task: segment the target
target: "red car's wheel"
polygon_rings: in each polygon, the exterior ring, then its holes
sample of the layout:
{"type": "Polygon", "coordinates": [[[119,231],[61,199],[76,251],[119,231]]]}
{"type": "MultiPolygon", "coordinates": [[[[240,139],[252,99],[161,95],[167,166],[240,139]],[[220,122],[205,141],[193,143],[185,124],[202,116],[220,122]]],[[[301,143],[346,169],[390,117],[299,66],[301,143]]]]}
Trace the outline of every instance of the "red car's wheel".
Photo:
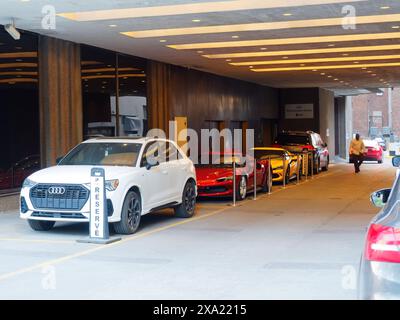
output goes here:
{"type": "Polygon", "coordinates": [[[246,177],[242,176],[239,178],[239,182],[236,193],[236,197],[238,201],[241,201],[245,199],[247,194],[247,182],[246,177]]]}

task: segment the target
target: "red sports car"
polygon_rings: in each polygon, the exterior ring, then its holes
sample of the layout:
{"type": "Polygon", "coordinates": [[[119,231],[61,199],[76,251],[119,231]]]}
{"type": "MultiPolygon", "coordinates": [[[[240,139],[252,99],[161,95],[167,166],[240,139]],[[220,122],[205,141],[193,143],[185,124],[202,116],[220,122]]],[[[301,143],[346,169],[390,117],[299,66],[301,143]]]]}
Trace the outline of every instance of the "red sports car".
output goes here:
{"type": "Polygon", "coordinates": [[[378,163],[382,163],[382,158],[383,152],[382,148],[377,141],[373,140],[364,140],[364,143],[366,151],[364,155],[364,160],[367,161],[377,161],[378,163]]]}
{"type": "MultiPolygon", "coordinates": [[[[203,197],[229,197],[233,196],[233,161],[236,161],[236,199],[240,201],[246,198],[247,193],[254,190],[254,158],[248,156],[244,157],[240,154],[235,153],[228,155],[219,153],[217,157],[219,164],[202,164],[196,165],[196,169],[198,196],[203,197]]],[[[265,193],[272,185],[272,175],[269,168],[268,160],[257,160],[256,175],[256,180],[257,188],[261,188],[265,193]]],[[[215,153],[213,161],[209,161],[209,163],[215,163],[215,153]]]]}

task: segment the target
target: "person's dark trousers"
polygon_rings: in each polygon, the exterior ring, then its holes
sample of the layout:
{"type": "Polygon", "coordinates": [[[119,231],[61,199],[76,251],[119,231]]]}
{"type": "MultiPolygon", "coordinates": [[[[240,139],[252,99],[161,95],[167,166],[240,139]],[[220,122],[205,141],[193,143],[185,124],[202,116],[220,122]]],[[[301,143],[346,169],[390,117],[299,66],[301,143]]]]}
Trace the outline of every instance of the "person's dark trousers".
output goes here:
{"type": "Polygon", "coordinates": [[[363,155],[352,155],[354,164],[355,171],[356,173],[360,172],[360,167],[363,161],[363,155]]]}

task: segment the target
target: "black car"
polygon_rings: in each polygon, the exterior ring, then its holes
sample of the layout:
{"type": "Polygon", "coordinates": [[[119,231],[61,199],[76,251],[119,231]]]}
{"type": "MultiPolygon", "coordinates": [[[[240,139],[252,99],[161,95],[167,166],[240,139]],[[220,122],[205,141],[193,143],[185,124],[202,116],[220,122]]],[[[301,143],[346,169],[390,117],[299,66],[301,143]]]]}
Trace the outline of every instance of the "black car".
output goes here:
{"type": "MultiPolygon", "coordinates": [[[[359,299],[400,299],[400,177],[398,168],[393,188],[378,190],[371,195],[371,201],[376,206],[382,208],[380,212],[373,218],[369,226],[365,240],[365,245],[360,264],[359,270],[358,293],[359,299]]],[[[399,168],[400,162],[400,155],[393,158],[392,162],[395,167],[399,168]]]]}
{"type": "Polygon", "coordinates": [[[274,142],[274,146],[283,148],[293,153],[312,152],[314,159],[314,173],[318,173],[320,170],[327,171],[329,166],[329,153],[326,142],[324,142],[319,134],[312,131],[282,131],[276,138],[274,142]]]}

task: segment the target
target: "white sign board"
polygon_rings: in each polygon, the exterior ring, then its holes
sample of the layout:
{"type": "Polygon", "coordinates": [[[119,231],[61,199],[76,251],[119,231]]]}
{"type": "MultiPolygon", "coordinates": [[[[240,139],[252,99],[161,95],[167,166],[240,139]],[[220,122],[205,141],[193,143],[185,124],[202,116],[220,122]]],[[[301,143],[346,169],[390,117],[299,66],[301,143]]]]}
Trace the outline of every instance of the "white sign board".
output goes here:
{"type": "Polygon", "coordinates": [[[313,119],[314,117],[314,105],[312,104],[286,104],[285,107],[285,119],[313,119]]]}
{"type": "Polygon", "coordinates": [[[105,213],[105,205],[104,198],[105,200],[104,189],[105,189],[104,184],[105,184],[104,177],[104,173],[95,170],[91,177],[91,200],[90,223],[90,238],[105,238],[104,230],[105,231],[104,225],[106,222],[104,221],[105,213]]]}

